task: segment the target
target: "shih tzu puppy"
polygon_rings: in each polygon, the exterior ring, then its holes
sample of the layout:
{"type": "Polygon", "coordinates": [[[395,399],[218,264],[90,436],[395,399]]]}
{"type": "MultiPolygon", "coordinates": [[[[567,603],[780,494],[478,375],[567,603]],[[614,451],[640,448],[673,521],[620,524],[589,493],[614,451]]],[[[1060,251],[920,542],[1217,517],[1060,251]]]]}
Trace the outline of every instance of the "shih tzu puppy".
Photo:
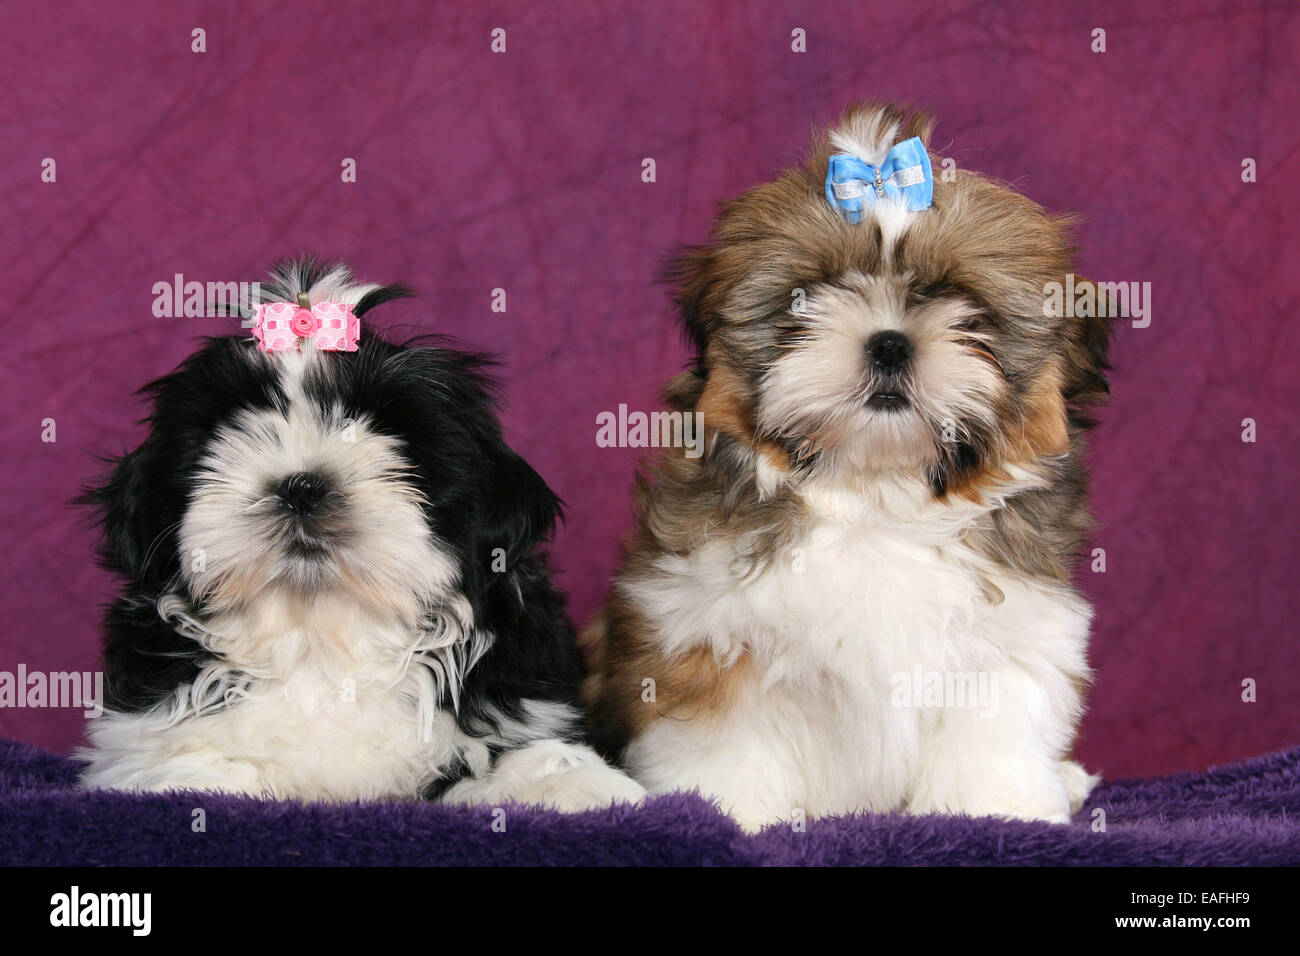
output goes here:
{"type": "Polygon", "coordinates": [[[551,583],[542,545],[558,515],[559,503],[540,476],[504,442],[482,358],[441,345],[397,345],[360,330],[359,319],[403,289],[357,284],[346,269],[304,260],[280,267],[262,287],[255,337],[215,337],[171,374],[150,384],[149,436],[88,497],[103,523],[103,561],[127,583],[106,618],[106,711],[90,727],[84,781],[87,786],[144,790],[192,788],[309,799],[440,798],[461,802],[516,800],[572,809],[638,798],[644,791],[582,743],[576,696],[583,666],[560,594],[551,583]]]}
{"type": "Polygon", "coordinates": [[[817,140],[806,163],[728,203],[708,243],[678,261],[678,305],[697,354],[692,368],[667,385],[672,408],[703,415],[708,451],[698,459],[671,451],[638,481],[636,522],[606,605],[582,637],[594,657],[584,691],[600,746],[652,792],[691,787],[715,798],[745,826],[858,810],[961,813],[1068,822],[1096,780],[1069,758],[1089,673],[1085,651],[1091,611],[1070,577],[1089,527],[1083,437],[1090,407],[1104,398],[1108,330],[1104,318],[1045,315],[1045,289],[1072,270],[1067,224],[1011,190],[969,171],[935,177],[926,146],[930,120],[894,107],[864,103],[817,140]]]}

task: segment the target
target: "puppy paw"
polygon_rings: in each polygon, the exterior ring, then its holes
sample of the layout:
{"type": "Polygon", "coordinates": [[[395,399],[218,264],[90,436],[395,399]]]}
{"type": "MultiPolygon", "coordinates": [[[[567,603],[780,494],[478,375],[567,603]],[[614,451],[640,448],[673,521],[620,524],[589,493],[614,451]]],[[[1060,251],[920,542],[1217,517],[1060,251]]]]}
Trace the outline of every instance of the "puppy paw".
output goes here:
{"type": "Polygon", "coordinates": [[[178,759],[153,766],[134,767],[114,764],[93,764],[82,776],[81,785],[89,789],[109,789],[145,792],[201,791],[260,797],[275,797],[273,790],[256,767],[250,763],[213,754],[197,754],[184,759],[178,759]]]}
{"type": "Polygon", "coordinates": [[[625,773],[608,765],[588,746],[556,740],[544,740],[534,742],[501,755],[492,771],[485,776],[461,781],[448,790],[443,797],[444,802],[472,805],[493,805],[512,801],[539,805],[565,812],[575,812],[606,807],[614,803],[639,803],[646,795],[645,789],[625,773]]]}
{"type": "Polygon", "coordinates": [[[1004,768],[998,775],[934,775],[909,800],[906,811],[915,815],[936,813],[999,817],[1005,819],[1069,824],[1071,817],[1071,798],[1057,762],[1045,762],[1004,768]]]}
{"type": "Polygon", "coordinates": [[[906,812],[913,815],[946,814],[1000,818],[1006,820],[1068,824],[1071,819],[1070,813],[1063,799],[1031,802],[1009,803],[994,799],[977,801],[951,802],[936,804],[913,800],[906,808],[906,812]]]}
{"type": "Polygon", "coordinates": [[[733,810],[728,813],[746,834],[752,835],[758,833],[767,825],[780,822],[779,818],[774,817],[760,813],[750,813],[733,810]]]}
{"type": "Polygon", "coordinates": [[[1071,815],[1077,813],[1082,807],[1088,796],[1094,788],[1102,779],[1099,774],[1089,774],[1080,764],[1073,761],[1062,761],[1057,765],[1066,791],[1069,803],[1069,811],[1071,815]]]}

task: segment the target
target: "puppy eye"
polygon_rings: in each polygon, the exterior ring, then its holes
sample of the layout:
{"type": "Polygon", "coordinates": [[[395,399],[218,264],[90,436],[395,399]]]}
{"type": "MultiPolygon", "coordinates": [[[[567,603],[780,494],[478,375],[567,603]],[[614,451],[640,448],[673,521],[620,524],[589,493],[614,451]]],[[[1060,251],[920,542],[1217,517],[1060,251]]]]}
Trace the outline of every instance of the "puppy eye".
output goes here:
{"type": "Polygon", "coordinates": [[[989,327],[990,323],[988,317],[980,313],[976,313],[965,316],[953,325],[953,329],[957,331],[974,332],[985,330],[989,327]]]}
{"type": "Polygon", "coordinates": [[[906,297],[906,307],[911,308],[948,299],[960,298],[961,290],[947,281],[941,281],[923,282],[911,285],[907,290],[906,297]]]}

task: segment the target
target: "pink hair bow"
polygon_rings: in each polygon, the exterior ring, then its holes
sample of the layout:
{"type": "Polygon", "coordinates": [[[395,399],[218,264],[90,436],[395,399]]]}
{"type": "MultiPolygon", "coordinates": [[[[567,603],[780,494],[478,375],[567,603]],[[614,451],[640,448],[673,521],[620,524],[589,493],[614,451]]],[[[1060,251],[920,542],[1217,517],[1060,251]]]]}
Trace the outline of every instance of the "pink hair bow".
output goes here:
{"type": "Polygon", "coordinates": [[[318,350],[331,351],[357,351],[360,334],[360,323],[350,304],[334,302],[320,302],[310,306],[285,302],[258,304],[253,333],[263,351],[298,350],[305,341],[318,350]]]}

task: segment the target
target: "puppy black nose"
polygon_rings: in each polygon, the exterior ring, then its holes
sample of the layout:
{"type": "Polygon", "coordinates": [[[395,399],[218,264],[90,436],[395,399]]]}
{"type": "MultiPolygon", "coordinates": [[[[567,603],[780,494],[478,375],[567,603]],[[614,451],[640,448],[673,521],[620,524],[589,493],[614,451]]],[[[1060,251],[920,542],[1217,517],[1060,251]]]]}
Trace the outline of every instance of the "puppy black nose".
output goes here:
{"type": "Polygon", "coordinates": [[[310,515],[315,512],[330,491],[330,483],[324,476],[311,472],[299,472],[284,478],[277,487],[275,493],[284,508],[297,514],[310,515]]]}
{"type": "Polygon", "coordinates": [[[873,365],[883,373],[898,373],[906,366],[913,353],[912,345],[905,335],[897,331],[889,330],[875,333],[867,342],[866,349],[873,365]]]}

